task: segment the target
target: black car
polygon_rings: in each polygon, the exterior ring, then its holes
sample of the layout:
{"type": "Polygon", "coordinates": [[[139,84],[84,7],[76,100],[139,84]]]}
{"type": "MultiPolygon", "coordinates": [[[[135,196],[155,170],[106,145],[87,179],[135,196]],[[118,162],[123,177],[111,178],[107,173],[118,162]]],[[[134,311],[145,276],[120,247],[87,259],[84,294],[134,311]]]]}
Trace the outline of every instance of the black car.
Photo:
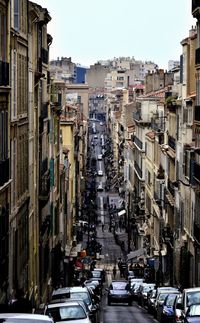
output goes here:
{"type": "Polygon", "coordinates": [[[128,303],[129,306],[133,305],[132,304],[132,296],[129,289],[129,283],[128,285],[127,281],[113,281],[108,290],[108,305],[111,305],[111,303],[128,303]]]}

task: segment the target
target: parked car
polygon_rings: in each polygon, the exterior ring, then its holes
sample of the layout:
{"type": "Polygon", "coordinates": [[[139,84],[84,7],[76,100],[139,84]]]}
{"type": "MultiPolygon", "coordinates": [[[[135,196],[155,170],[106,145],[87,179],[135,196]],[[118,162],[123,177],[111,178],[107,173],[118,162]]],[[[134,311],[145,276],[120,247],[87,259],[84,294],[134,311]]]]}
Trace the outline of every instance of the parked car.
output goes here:
{"type": "Polygon", "coordinates": [[[138,304],[139,304],[144,307],[145,306],[147,306],[147,296],[149,291],[154,289],[155,288],[155,284],[154,283],[150,284],[152,283],[142,283],[144,284],[140,286],[138,292],[138,304]]]}
{"type": "Polygon", "coordinates": [[[186,311],[186,315],[183,316],[184,320],[183,322],[186,323],[200,323],[200,304],[193,304],[189,306],[187,312],[186,311]]]}
{"type": "Polygon", "coordinates": [[[160,316],[160,322],[164,323],[164,322],[168,323],[173,322],[174,314],[174,309],[173,305],[176,298],[179,294],[168,294],[164,301],[164,302],[162,306],[162,310],[160,316]]]}
{"type": "Polygon", "coordinates": [[[148,313],[154,314],[155,310],[155,306],[156,294],[156,289],[152,290],[148,295],[147,299],[147,303],[148,313]]]}
{"type": "MultiPolygon", "coordinates": [[[[82,305],[87,314],[91,319],[92,317],[92,311],[90,311],[88,306],[86,302],[84,300],[80,299],[74,299],[66,298],[65,300],[64,298],[62,302],[58,302],[57,300],[52,301],[50,304],[63,303],[74,303],[75,301],[82,305]]],[[[49,306],[50,305],[46,305],[45,307],[44,305],[43,311],[43,315],[45,311],[47,306],[49,306]]]]}
{"type": "Polygon", "coordinates": [[[173,323],[181,323],[182,321],[182,309],[181,311],[182,305],[182,294],[178,294],[175,299],[173,306],[173,323]]]}
{"type": "Polygon", "coordinates": [[[179,294],[179,291],[165,290],[166,291],[161,291],[158,295],[157,299],[156,299],[155,316],[159,322],[160,321],[161,321],[162,312],[163,310],[163,306],[166,300],[166,299],[168,296],[169,295],[175,294],[175,295],[179,294]]]}
{"type": "Polygon", "coordinates": [[[99,284],[99,282],[92,279],[90,279],[84,282],[84,286],[93,290],[94,294],[98,296],[99,297],[103,296],[102,295],[102,288],[99,284]]]}
{"type": "Polygon", "coordinates": [[[157,303],[157,299],[159,294],[161,293],[169,290],[170,291],[178,291],[178,289],[174,287],[168,286],[166,287],[160,287],[156,288],[156,293],[155,298],[156,296],[155,303],[155,310],[154,315],[156,318],[157,303]]]}
{"type": "Polygon", "coordinates": [[[76,301],[72,302],[67,302],[51,304],[48,304],[45,309],[45,315],[49,315],[53,318],[54,322],[63,322],[67,321],[69,323],[73,323],[71,322],[78,323],[89,323],[91,322],[86,312],[86,311],[80,302],[76,301]]]}
{"type": "Polygon", "coordinates": [[[94,272],[99,272],[103,282],[105,282],[105,278],[106,274],[105,270],[101,268],[94,268],[94,272]]]}
{"type": "Polygon", "coordinates": [[[186,313],[188,309],[189,306],[195,304],[199,304],[200,302],[200,287],[196,287],[198,288],[192,288],[184,289],[182,295],[183,293],[181,309],[184,316],[186,313]]]}
{"type": "Polygon", "coordinates": [[[97,157],[98,160],[102,160],[102,154],[99,154],[97,157]]]}
{"type": "Polygon", "coordinates": [[[96,298],[92,298],[91,293],[87,287],[76,286],[74,287],[67,287],[59,288],[53,291],[52,296],[52,301],[58,300],[58,302],[63,300],[64,299],[68,298],[73,299],[82,299],[87,305],[89,309],[92,313],[95,322],[97,315],[98,317],[98,313],[97,313],[99,309],[98,303],[98,299],[96,298]]]}
{"type": "Polygon", "coordinates": [[[103,183],[101,182],[99,182],[99,185],[97,187],[97,191],[103,191],[103,183]]]}
{"type": "Polygon", "coordinates": [[[140,286],[144,285],[143,284],[142,280],[141,282],[135,282],[132,286],[131,284],[130,290],[132,297],[133,300],[137,300],[138,298],[138,294],[140,286]]]}
{"type": "Polygon", "coordinates": [[[111,305],[111,303],[128,303],[129,306],[133,305],[132,304],[132,298],[131,294],[129,290],[129,285],[127,281],[113,281],[108,290],[108,305],[111,305]]]}
{"type": "Polygon", "coordinates": [[[98,170],[97,174],[99,175],[97,176],[103,176],[103,171],[102,170],[98,170]]]}
{"type": "Polygon", "coordinates": [[[14,313],[2,313],[4,314],[0,314],[0,322],[13,323],[24,323],[22,322],[31,323],[54,323],[53,319],[51,317],[44,315],[36,314],[32,314],[14,313]]]}

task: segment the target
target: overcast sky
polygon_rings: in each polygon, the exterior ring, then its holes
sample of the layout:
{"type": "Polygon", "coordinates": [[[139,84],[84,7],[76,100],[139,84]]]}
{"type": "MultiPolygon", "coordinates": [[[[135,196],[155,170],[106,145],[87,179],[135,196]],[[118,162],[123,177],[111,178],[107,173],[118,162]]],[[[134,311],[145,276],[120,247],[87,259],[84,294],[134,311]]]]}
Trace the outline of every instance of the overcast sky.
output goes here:
{"type": "Polygon", "coordinates": [[[32,0],[48,10],[52,18],[48,26],[48,31],[53,37],[53,41],[50,52],[50,60],[61,56],[72,57],[72,61],[81,65],[88,66],[102,59],[110,59],[121,56],[133,56],[138,60],[151,60],[158,64],[160,68],[167,68],[168,64],[168,60],[178,60],[181,53],[181,48],[180,41],[189,36],[189,29],[197,22],[192,18],[191,11],[191,0],[108,0],[32,0]]]}

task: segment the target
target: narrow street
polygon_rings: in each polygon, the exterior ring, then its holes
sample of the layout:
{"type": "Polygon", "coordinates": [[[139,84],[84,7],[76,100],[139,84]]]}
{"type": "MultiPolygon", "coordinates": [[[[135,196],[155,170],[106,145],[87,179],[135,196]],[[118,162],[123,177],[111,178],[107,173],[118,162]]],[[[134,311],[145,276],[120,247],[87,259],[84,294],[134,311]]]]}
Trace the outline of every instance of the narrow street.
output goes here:
{"type": "MultiPolygon", "coordinates": [[[[122,279],[120,276],[117,264],[119,257],[125,262],[127,252],[126,247],[122,250],[121,246],[117,244],[114,235],[114,231],[118,233],[121,239],[123,239],[125,247],[127,244],[127,234],[123,228],[117,226],[119,219],[117,210],[111,220],[111,203],[118,211],[120,197],[118,191],[105,189],[108,184],[104,154],[107,152],[105,143],[108,139],[107,134],[106,123],[94,118],[96,115],[100,116],[104,112],[101,100],[95,109],[92,105],[90,112],[94,111],[92,120],[90,120],[90,132],[89,137],[90,165],[92,165],[91,160],[96,160],[96,167],[90,170],[94,181],[95,179],[96,197],[96,212],[98,225],[96,227],[96,241],[101,244],[102,248],[100,257],[96,262],[96,267],[105,269],[106,273],[106,281],[104,285],[103,295],[101,303],[101,317],[100,322],[109,323],[134,322],[147,322],[155,322],[152,316],[148,314],[146,310],[138,306],[136,302],[131,306],[121,304],[109,306],[107,304],[107,293],[106,288],[111,284],[113,277],[113,268],[116,264],[117,272],[115,279],[122,279]]],[[[86,242],[88,238],[86,233],[84,239],[86,242]]]]}

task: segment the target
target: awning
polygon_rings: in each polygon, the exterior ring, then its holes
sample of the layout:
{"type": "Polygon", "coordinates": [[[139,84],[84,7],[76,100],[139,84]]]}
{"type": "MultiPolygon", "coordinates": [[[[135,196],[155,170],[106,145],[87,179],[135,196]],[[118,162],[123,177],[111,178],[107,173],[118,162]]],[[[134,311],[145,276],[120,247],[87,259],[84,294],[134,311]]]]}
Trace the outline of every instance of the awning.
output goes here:
{"type": "Polygon", "coordinates": [[[126,210],[124,208],[122,211],[118,212],[118,216],[122,216],[122,215],[126,214],[126,210]]]}
{"type": "Polygon", "coordinates": [[[166,194],[166,197],[168,201],[171,206],[174,206],[175,202],[175,200],[170,194],[166,194]]]}
{"type": "Polygon", "coordinates": [[[173,159],[175,159],[176,155],[174,151],[173,153],[173,151],[169,149],[168,151],[167,149],[167,155],[173,159]]]}
{"type": "Polygon", "coordinates": [[[136,259],[141,256],[146,256],[146,249],[144,248],[140,248],[142,249],[139,249],[135,251],[130,252],[127,256],[127,261],[136,259]]]}

